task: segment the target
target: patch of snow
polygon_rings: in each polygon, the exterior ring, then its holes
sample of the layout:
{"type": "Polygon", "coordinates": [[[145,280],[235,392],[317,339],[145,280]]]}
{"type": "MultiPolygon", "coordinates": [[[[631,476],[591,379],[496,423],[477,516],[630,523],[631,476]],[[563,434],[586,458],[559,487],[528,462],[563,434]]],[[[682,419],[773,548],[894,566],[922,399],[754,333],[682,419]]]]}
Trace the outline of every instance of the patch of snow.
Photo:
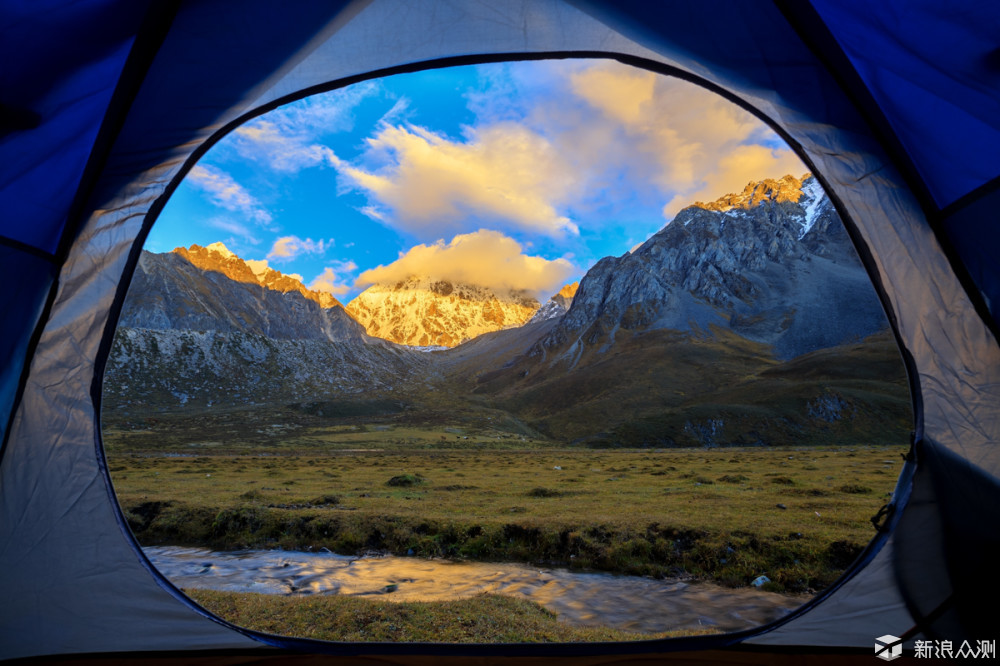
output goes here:
{"type": "Polygon", "coordinates": [[[237,258],[237,256],[233,253],[221,242],[216,242],[206,246],[206,250],[212,251],[217,253],[221,255],[226,258],[237,258]]]}
{"type": "Polygon", "coordinates": [[[273,269],[269,269],[268,260],[245,260],[244,262],[258,278],[258,281],[265,276],[269,270],[273,271],[273,269]]]}
{"type": "Polygon", "coordinates": [[[823,206],[827,201],[824,191],[819,183],[815,178],[811,178],[802,188],[808,202],[805,208],[805,217],[799,235],[800,240],[809,232],[814,225],[823,206]]]}

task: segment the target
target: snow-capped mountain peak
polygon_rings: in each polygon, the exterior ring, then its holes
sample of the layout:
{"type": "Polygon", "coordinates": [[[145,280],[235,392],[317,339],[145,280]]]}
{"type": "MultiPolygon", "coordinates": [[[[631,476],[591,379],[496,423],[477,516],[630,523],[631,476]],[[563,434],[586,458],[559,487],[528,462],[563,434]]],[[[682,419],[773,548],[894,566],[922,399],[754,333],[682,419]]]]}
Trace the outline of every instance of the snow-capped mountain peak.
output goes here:
{"type": "Polygon", "coordinates": [[[464,284],[419,275],[391,285],[373,285],[360,294],[347,305],[347,311],[367,329],[368,334],[405,345],[425,347],[434,346],[452,347],[484,333],[520,326],[529,320],[539,306],[538,301],[523,291],[464,284]]]}
{"type": "Polygon", "coordinates": [[[232,252],[221,242],[216,242],[206,246],[205,250],[219,254],[228,259],[238,259],[237,255],[232,252]]]}

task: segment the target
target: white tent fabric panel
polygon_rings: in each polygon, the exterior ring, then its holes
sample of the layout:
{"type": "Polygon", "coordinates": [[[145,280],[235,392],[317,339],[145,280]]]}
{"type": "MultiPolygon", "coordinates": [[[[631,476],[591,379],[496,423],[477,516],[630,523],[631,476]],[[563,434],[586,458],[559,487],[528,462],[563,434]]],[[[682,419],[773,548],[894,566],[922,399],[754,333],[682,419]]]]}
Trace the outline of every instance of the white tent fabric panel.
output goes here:
{"type": "MultiPolygon", "coordinates": [[[[100,468],[96,447],[99,423],[90,394],[98,343],[115,286],[108,274],[123,267],[122,251],[131,243],[123,237],[121,214],[102,214],[101,220],[117,230],[118,246],[84,243],[63,272],[60,297],[39,346],[0,470],[0,532],[5,536],[0,555],[0,568],[15,575],[5,576],[4,595],[19,602],[0,605],[0,659],[44,654],[165,649],[177,646],[179,635],[184,649],[256,647],[260,644],[190,609],[159,584],[142,563],[118,523],[106,474],[100,468]]],[[[106,228],[96,230],[103,243],[110,242],[106,228]]],[[[132,219],[132,234],[137,231],[140,219],[132,219]]]]}
{"type": "Polygon", "coordinates": [[[759,645],[785,645],[839,647],[844,645],[863,646],[873,645],[876,637],[887,634],[901,636],[913,626],[913,620],[896,586],[893,571],[893,542],[891,539],[869,565],[835,592],[835,598],[821,603],[802,616],[770,632],[747,639],[747,643],[759,645]]]}
{"type": "MultiPolygon", "coordinates": [[[[224,127],[260,107],[312,87],[383,69],[448,57],[588,51],[642,58],[705,78],[759,111],[795,140],[852,221],[871,256],[903,345],[917,361],[926,437],[964,457],[993,477],[1000,476],[1000,415],[1000,349],[953,274],[917,204],[857,120],[841,108],[828,119],[824,91],[837,92],[829,74],[803,50],[791,50],[783,61],[765,46],[770,34],[748,32],[740,15],[688,9],[657,38],[619,33],[588,10],[557,0],[501,2],[371,0],[346,7],[262,82],[236,94],[224,87],[227,71],[213,69],[221,56],[253,62],[252,43],[239,29],[215,31],[231,19],[231,4],[195,3],[183,6],[142,87],[97,188],[91,214],[62,271],[58,295],[31,366],[30,376],[0,465],[0,536],[0,569],[9,572],[4,593],[20,602],[0,609],[0,658],[58,653],[258,646],[254,641],[190,609],[149,572],[120,525],[98,451],[100,433],[91,388],[117,290],[148,213],[197,149],[224,127]],[[752,88],[743,75],[667,45],[666,31],[705,37],[721,51],[729,34],[760,41],[760,48],[744,52],[747,68],[773,73],[774,89],[752,88]],[[795,88],[803,84],[816,87],[808,102],[795,88]]],[[[891,573],[892,550],[886,547],[866,569],[810,612],[755,640],[760,643],[871,646],[873,618],[887,618],[897,630],[908,616],[891,573]]]]}

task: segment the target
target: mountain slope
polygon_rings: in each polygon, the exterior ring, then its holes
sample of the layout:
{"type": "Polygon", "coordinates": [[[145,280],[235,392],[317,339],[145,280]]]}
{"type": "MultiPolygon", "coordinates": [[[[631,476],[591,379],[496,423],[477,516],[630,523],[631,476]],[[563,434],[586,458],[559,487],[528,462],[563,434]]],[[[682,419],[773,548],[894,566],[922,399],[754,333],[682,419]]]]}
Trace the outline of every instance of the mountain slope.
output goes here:
{"type": "Polygon", "coordinates": [[[835,441],[905,441],[911,417],[905,374],[875,294],[833,209],[813,179],[787,178],[750,184],[742,193],[684,209],[671,223],[630,254],[602,259],[585,275],[567,313],[529,334],[530,327],[497,333],[457,348],[443,357],[444,376],[497,407],[506,409],[548,436],[600,446],[831,443],[835,441]]]}
{"type": "Polygon", "coordinates": [[[118,326],[128,328],[236,331],[278,339],[345,340],[361,341],[365,332],[331,295],[307,290],[300,282],[271,269],[258,276],[248,264],[231,253],[218,243],[210,249],[195,245],[164,254],[142,252],[118,326]]]}
{"type": "Polygon", "coordinates": [[[568,312],[579,286],[579,282],[574,282],[563,287],[536,311],[528,323],[533,323],[559,317],[568,312]]]}
{"type": "Polygon", "coordinates": [[[235,406],[378,394],[422,373],[427,360],[423,355],[366,335],[363,329],[332,296],[306,289],[299,281],[271,269],[256,274],[249,265],[218,243],[203,249],[197,246],[164,254],[143,253],[123,308],[107,367],[104,384],[104,406],[112,413],[198,407],[235,406]]]}

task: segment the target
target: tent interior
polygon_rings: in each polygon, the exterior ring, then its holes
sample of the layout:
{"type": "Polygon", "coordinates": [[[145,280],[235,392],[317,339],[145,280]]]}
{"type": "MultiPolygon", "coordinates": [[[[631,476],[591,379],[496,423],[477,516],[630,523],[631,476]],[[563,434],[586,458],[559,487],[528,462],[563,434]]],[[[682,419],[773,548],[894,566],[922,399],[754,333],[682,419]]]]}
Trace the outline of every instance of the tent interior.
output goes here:
{"type": "Polygon", "coordinates": [[[869,658],[874,638],[887,634],[902,638],[908,650],[920,639],[975,640],[995,637],[993,607],[1000,585],[988,568],[1000,542],[996,514],[1000,505],[1000,386],[998,225],[994,224],[1000,200],[1000,5],[994,2],[889,1],[872,4],[854,0],[669,2],[389,0],[270,2],[96,0],[88,2],[45,1],[7,4],[0,13],[0,241],[3,273],[0,400],[0,567],[7,602],[0,611],[0,657],[169,654],[262,656],[300,653],[432,660],[469,657],[659,659],[708,649],[717,660],[758,655],[852,654],[869,658]],[[740,633],[629,644],[488,646],[335,644],[265,635],[229,625],[190,601],[150,565],[128,530],[109,480],[100,431],[101,382],[125,294],[149,229],[182,178],[217,140],[251,118],[305,96],[389,74],[471,63],[574,57],[607,58],[697,83],[754,113],[785,139],[824,187],[844,222],[886,311],[909,374],[914,416],[912,447],[878,535],[838,582],[782,621],[740,633]]]}

